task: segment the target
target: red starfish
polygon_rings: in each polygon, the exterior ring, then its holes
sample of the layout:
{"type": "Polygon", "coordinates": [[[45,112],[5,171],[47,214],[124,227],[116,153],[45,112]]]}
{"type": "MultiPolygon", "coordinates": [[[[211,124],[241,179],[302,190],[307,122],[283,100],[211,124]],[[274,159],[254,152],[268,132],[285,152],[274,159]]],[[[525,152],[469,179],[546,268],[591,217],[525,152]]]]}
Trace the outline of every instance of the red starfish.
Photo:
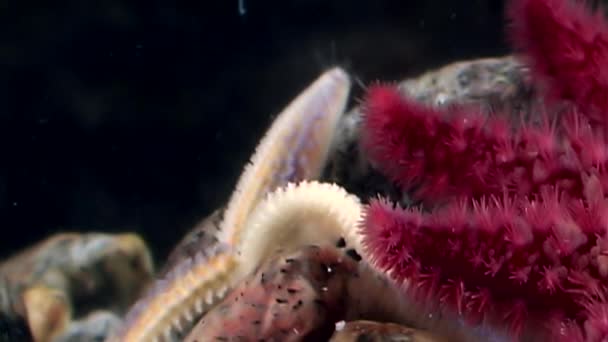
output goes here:
{"type": "Polygon", "coordinates": [[[510,36],[522,59],[530,68],[535,84],[544,96],[548,113],[556,113],[553,119],[542,113],[540,123],[527,123],[517,126],[500,116],[488,117],[478,109],[456,105],[442,109],[425,106],[405,97],[392,87],[382,86],[370,87],[366,98],[362,145],[376,166],[400,186],[424,202],[443,205],[428,214],[416,209],[396,209],[383,199],[372,201],[367,208],[363,226],[364,242],[373,261],[396,280],[409,283],[408,290],[415,298],[432,303],[463,317],[472,325],[483,323],[506,328],[516,340],[532,329],[541,331],[543,338],[552,341],[608,341],[608,290],[604,284],[608,274],[608,150],[605,135],[608,129],[608,25],[603,17],[580,3],[567,0],[514,0],[509,3],[510,36]],[[555,108],[566,103],[570,106],[567,114],[558,116],[555,108]]]}

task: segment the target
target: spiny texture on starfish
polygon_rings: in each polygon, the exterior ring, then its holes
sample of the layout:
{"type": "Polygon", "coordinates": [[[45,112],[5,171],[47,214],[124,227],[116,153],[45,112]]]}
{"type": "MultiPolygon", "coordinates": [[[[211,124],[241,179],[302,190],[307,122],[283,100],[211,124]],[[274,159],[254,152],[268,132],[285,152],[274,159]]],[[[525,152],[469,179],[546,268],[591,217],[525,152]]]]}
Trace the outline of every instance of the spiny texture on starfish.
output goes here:
{"type": "Polygon", "coordinates": [[[560,101],[570,100],[588,115],[604,124],[608,124],[606,116],[608,112],[608,28],[602,8],[594,11],[587,7],[588,1],[560,0],[511,0],[507,10],[511,24],[509,32],[513,44],[521,53],[524,60],[532,69],[532,75],[545,89],[549,99],[560,101]]]}
{"type": "Polygon", "coordinates": [[[368,93],[362,145],[376,164],[399,185],[413,189],[420,199],[445,205],[429,213],[423,213],[418,209],[398,210],[382,200],[373,201],[365,210],[364,244],[371,259],[397,281],[406,284],[409,292],[420,301],[444,312],[454,313],[473,326],[480,322],[506,329],[512,337],[537,341],[602,341],[608,339],[608,290],[605,285],[608,269],[607,143],[604,135],[608,126],[603,117],[608,109],[605,65],[608,60],[605,21],[577,3],[566,0],[514,0],[508,12],[513,20],[511,36],[522,51],[536,85],[548,90],[549,106],[543,109],[556,116],[551,120],[544,112],[539,123],[510,124],[504,119],[483,117],[478,110],[456,106],[440,109],[420,105],[387,87],[373,87],[368,93]],[[555,109],[565,102],[573,109],[568,115],[559,116],[555,109]]]}
{"type": "MultiPolygon", "coordinates": [[[[599,311],[599,317],[594,317],[596,303],[607,299],[604,283],[608,276],[608,202],[594,177],[586,179],[587,191],[584,200],[560,198],[557,191],[544,191],[533,199],[494,198],[471,203],[453,201],[445,207],[431,213],[422,213],[416,209],[398,209],[381,200],[374,200],[365,213],[364,233],[368,254],[373,255],[373,262],[400,282],[410,281],[412,285],[407,289],[414,298],[428,305],[438,305],[465,317],[471,323],[506,324],[515,335],[519,335],[529,320],[540,326],[543,317],[555,317],[559,324],[573,331],[579,326],[584,327],[584,336],[608,336],[603,320],[608,318],[607,312],[599,311]]],[[[551,321],[548,329],[555,328],[556,321],[551,321]]]]}
{"type": "MultiPolygon", "coordinates": [[[[369,87],[365,102],[364,131],[362,135],[362,144],[372,161],[395,182],[407,191],[415,187],[414,196],[424,201],[435,201],[452,197],[469,197],[476,198],[491,194],[497,195],[506,190],[515,194],[537,193],[542,186],[548,184],[557,184],[574,196],[580,196],[582,189],[581,171],[594,167],[604,168],[608,160],[608,149],[602,137],[595,132],[586,119],[575,111],[564,117],[563,126],[559,127],[545,118],[540,125],[525,124],[517,129],[503,117],[483,114],[480,109],[455,105],[448,108],[436,108],[418,103],[402,95],[399,90],[388,86],[369,87]]],[[[606,187],[608,183],[602,178],[603,183],[606,187]]]]}
{"type": "Polygon", "coordinates": [[[259,204],[246,223],[237,251],[241,274],[245,275],[251,273],[259,263],[267,258],[279,248],[288,252],[307,244],[334,244],[342,239],[347,246],[355,251],[361,251],[361,240],[356,228],[361,214],[361,205],[359,199],[335,184],[303,181],[297,184],[291,183],[271,193],[259,204]]]}
{"type": "Polygon", "coordinates": [[[289,183],[269,194],[256,208],[245,224],[243,236],[237,241],[236,253],[220,242],[213,251],[212,247],[206,250],[207,256],[199,252],[196,260],[186,259],[167,275],[170,282],[157,282],[146,297],[146,301],[139,302],[127,316],[126,331],[121,332],[122,340],[127,341],[147,340],[162,337],[169,339],[172,335],[171,329],[162,328],[174,326],[179,331],[207,308],[215,303],[225,295],[226,291],[252,272],[279,248],[286,251],[292,251],[309,244],[334,245],[342,239],[350,247],[348,252],[354,258],[360,258],[355,248],[361,245],[360,239],[356,229],[361,209],[358,198],[336,185],[304,181],[297,184],[289,183]],[[216,249],[223,245],[224,249],[216,249]]]}
{"type": "Polygon", "coordinates": [[[338,120],[343,114],[350,89],[350,78],[341,68],[335,68],[326,72],[306,89],[279,114],[258,146],[250,162],[241,176],[224,212],[217,239],[226,249],[216,253],[200,252],[198,257],[189,257],[175,265],[131,310],[124,328],[114,338],[121,341],[151,341],[169,337],[189,326],[212,305],[224,296],[226,290],[235,284],[239,262],[233,252],[244,230],[245,222],[258,203],[267,193],[289,182],[318,177],[326,161],[338,120]]]}
{"type": "Polygon", "coordinates": [[[260,199],[267,193],[284,184],[301,180],[318,178],[327,159],[337,124],[345,109],[351,84],[349,76],[340,68],[335,68],[326,72],[295,99],[289,105],[274,122],[258,146],[250,162],[242,174],[228,203],[220,228],[219,239],[233,247],[242,231],[244,222],[260,199]]]}
{"type": "Polygon", "coordinates": [[[397,89],[384,86],[370,87],[364,106],[366,113],[362,138],[364,148],[374,162],[398,184],[406,188],[415,183],[421,187],[416,192],[420,199],[436,199],[451,195],[479,197],[484,194],[502,192],[505,187],[520,193],[532,193],[543,183],[561,184],[565,189],[574,186],[580,190],[580,182],[576,179],[581,170],[594,166],[605,170],[608,154],[603,133],[608,131],[608,124],[604,117],[608,111],[608,48],[608,25],[600,10],[594,13],[582,4],[567,0],[514,0],[509,2],[508,11],[511,22],[510,33],[513,43],[529,66],[536,85],[547,90],[548,98],[556,102],[567,100],[573,103],[576,109],[567,122],[545,117],[540,128],[527,125],[513,134],[513,126],[502,117],[487,118],[478,108],[455,106],[443,110],[419,104],[400,95],[397,89]],[[456,167],[460,172],[451,172],[456,167]]]}
{"type": "Polygon", "coordinates": [[[170,340],[173,335],[172,327],[179,333],[185,325],[190,325],[195,316],[200,314],[208,307],[214,304],[226,294],[236,263],[227,246],[219,244],[212,248],[199,252],[194,259],[186,259],[176,265],[176,267],[167,274],[166,279],[156,281],[141,300],[132,307],[126,317],[124,325],[118,332],[118,336],[112,336],[110,341],[143,341],[170,340]]]}
{"type": "Polygon", "coordinates": [[[412,309],[411,302],[403,300],[398,289],[380,273],[368,264],[360,232],[357,228],[361,218],[362,206],[359,199],[335,184],[322,183],[314,181],[304,181],[299,183],[291,183],[269,194],[256,208],[246,223],[244,233],[238,242],[239,278],[243,279],[278,250],[288,253],[300,250],[303,246],[314,245],[325,247],[334,245],[343,249],[347,257],[357,262],[363,260],[347,280],[347,287],[344,299],[341,303],[347,317],[356,318],[366,317],[384,319],[391,321],[415,322],[423,324],[427,328],[436,328],[450,332],[453,341],[467,341],[466,334],[456,325],[429,317],[419,317],[418,312],[412,309]]]}

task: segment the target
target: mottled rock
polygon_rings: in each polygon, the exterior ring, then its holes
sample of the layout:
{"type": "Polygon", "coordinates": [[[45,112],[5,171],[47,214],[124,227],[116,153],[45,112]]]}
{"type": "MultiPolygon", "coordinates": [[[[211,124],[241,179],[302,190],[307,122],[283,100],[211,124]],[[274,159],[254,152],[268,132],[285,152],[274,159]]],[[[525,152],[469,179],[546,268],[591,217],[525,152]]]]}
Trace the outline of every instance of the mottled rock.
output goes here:
{"type": "Polygon", "coordinates": [[[34,338],[36,342],[50,342],[55,340],[68,326],[71,320],[72,314],[72,308],[68,297],[66,293],[56,288],[49,287],[42,284],[37,284],[23,290],[21,295],[26,309],[27,322],[34,338]]]}
{"type": "Polygon", "coordinates": [[[0,277],[4,277],[12,286],[11,297],[23,300],[25,320],[37,342],[51,341],[63,334],[73,319],[78,319],[92,311],[101,308],[121,314],[133,303],[141,291],[153,277],[153,266],[150,252],[141,238],[132,234],[115,235],[96,233],[85,234],[72,233],[55,235],[0,263],[0,277]]]}

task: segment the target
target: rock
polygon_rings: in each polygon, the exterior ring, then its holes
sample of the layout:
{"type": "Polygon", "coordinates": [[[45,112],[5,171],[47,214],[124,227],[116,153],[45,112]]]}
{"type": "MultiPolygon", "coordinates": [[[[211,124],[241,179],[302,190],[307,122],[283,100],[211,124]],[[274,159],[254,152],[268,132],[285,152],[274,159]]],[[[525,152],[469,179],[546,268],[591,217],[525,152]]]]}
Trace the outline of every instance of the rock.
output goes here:
{"type": "Polygon", "coordinates": [[[121,315],[134,301],[153,276],[153,266],[150,252],[141,238],[132,234],[123,234],[117,235],[94,233],[85,234],[71,233],[69,234],[58,234],[47,239],[8,259],[0,264],[0,276],[13,286],[10,295],[14,300],[22,299],[24,318],[37,342],[52,341],[68,329],[71,321],[79,319],[90,312],[102,308],[121,315]]]}
{"type": "Polygon", "coordinates": [[[9,342],[16,341],[31,342],[33,339],[29,327],[25,318],[25,309],[20,296],[15,293],[14,289],[7,279],[3,277],[0,277],[0,342],[9,342]]]}
{"type": "Polygon", "coordinates": [[[105,311],[97,311],[91,313],[81,320],[72,322],[64,333],[52,342],[95,342],[104,341],[114,331],[120,327],[121,321],[116,314],[105,311]]]}

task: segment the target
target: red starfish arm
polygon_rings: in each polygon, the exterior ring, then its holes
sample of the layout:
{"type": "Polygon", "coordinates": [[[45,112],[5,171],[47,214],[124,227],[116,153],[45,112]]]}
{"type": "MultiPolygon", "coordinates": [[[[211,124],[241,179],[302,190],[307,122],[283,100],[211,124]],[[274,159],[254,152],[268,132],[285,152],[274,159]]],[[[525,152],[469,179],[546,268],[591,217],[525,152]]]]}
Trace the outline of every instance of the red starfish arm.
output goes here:
{"type": "Polygon", "coordinates": [[[605,124],[608,107],[608,25],[602,10],[593,11],[585,5],[586,1],[558,0],[511,0],[507,8],[507,15],[511,23],[509,32],[512,45],[522,53],[524,61],[530,66],[534,79],[541,83],[550,99],[571,101],[581,109],[588,116],[605,124]]]}

